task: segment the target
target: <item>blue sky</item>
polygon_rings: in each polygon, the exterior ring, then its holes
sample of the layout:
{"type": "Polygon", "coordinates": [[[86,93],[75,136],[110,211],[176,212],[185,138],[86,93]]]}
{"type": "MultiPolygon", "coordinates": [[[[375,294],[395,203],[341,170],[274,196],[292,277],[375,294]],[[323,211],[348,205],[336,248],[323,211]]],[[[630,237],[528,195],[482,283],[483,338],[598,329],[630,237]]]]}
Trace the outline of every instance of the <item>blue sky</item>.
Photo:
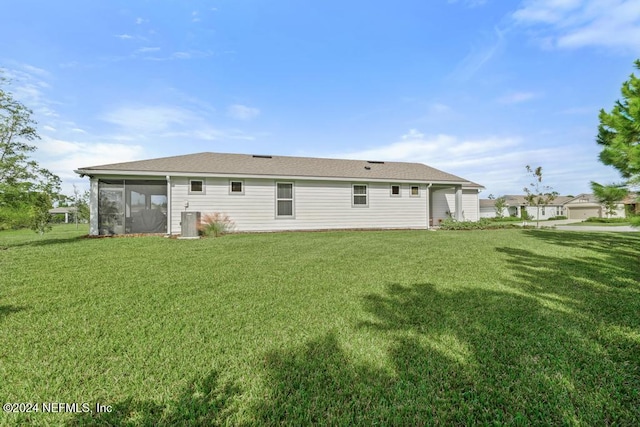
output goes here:
{"type": "Polygon", "coordinates": [[[62,1],[9,0],[0,16],[0,67],[13,82],[7,89],[34,111],[41,137],[35,159],[63,178],[65,192],[72,193],[72,184],[88,189],[88,182],[72,173],[78,167],[206,151],[421,162],[485,185],[483,195],[519,194],[530,181],[524,165],[542,166],[546,183],[562,194],[588,192],[590,180],[606,183],[620,180],[616,171],[597,162],[599,148],[595,142],[600,107],[609,110],[620,96],[620,85],[633,71],[633,61],[640,56],[640,0],[400,0],[390,3],[363,1],[146,0],[62,1]]]}

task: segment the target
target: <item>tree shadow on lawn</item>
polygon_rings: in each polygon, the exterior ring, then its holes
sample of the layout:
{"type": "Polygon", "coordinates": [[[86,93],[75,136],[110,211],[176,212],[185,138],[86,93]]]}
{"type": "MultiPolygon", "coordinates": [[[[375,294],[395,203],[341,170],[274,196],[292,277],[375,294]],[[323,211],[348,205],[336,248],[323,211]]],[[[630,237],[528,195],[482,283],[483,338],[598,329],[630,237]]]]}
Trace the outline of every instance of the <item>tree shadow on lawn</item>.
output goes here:
{"type": "Polygon", "coordinates": [[[398,285],[390,283],[384,295],[373,294],[365,297],[364,305],[374,319],[361,323],[362,330],[371,332],[387,340],[387,367],[355,361],[340,344],[336,335],[331,333],[311,341],[302,347],[269,353],[264,361],[269,395],[255,410],[258,421],[269,424],[370,424],[397,425],[495,423],[554,424],[580,423],[593,424],[633,424],[640,421],[637,366],[626,365],[638,352],[622,361],[609,356],[606,345],[587,333],[594,323],[577,321],[578,316],[559,307],[547,307],[536,297],[517,292],[498,292],[474,289],[461,289],[454,292],[444,291],[431,284],[398,285]]]}
{"type": "Polygon", "coordinates": [[[547,230],[526,230],[523,234],[528,237],[537,239],[546,243],[575,248],[591,250],[606,256],[616,255],[633,259],[637,262],[640,261],[640,233],[592,232],[574,232],[547,230]]]}
{"type": "Polygon", "coordinates": [[[448,289],[429,282],[409,285],[388,284],[384,294],[371,294],[364,298],[364,309],[372,317],[361,323],[360,328],[387,342],[386,355],[389,367],[356,361],[340,343],[335,333],[319,337],[298,348],[268,353],[264,365],[269,395],[255,410],[258,421],[271,424],[303,422],[317,424],[456,424],[481,423],[623,425],[640,425],[640,344],[639,241],[635,236],[623,238],[603,234],[580,236],[564,233],[534,231],[528,235],[548,243],[590,250],[572,258],[564,251],[555,256],[509,247],[496,248],[498,255],[504,258],[507,271],[495,272],[498,284],[489,289],[481,284],[448,289]]]}
{"type": "Polygon", "coordinates": [[[233,404],[234,400],[241,394],[240,388],[231,382],[223,381],[217,371],[213,371],[207,375],[192,382],[179,397],[168,402],[160,403],[149,400],[135,400],[130,398],[112,405],[111,412],[79,414],[66,423],[70,426],[87,425],[108,426],[165,426],[184,425],[207,426],[226,424],[230,415],[234,413],[233,404]]]}
{"type": "Polygon", "coordinates": [[[193,384],[178,397],[163,405],[148,401],[126,401],[115,404],[111,414],[78,416],[70,424],[111,425],[208,425],[245,423],[249,424],[412,425],[437,424],[533,424],[640,425],[640,303],[636,241],[599,235],[595,242],[549,232],[536,232],[529,235],[549,243],[593,250],[579,257],[544,255],[528,250],[506,247],[496,248],[497,255],[504,258],[507,271],[495,273],[498,284],[488,288],[482,284],[446,288],[433,283],[388,284],[384,292],[367,295],[363,300],[365,316],[352,333],[369,335],[384,357],[363,358],[340,341],[345,336],[331,330],[294,347],[266,352],[259,368],[264,389],[250,391],[254,398],[244,407],[233,404],[248,392],[233,383],[221,381],[216,372],[193,384]]]}
{"type": "Polygon", "coordinates": [[[19,312],[25,310],[25,308],[24,307],[9,305],[0,305],[0,322],[4,318],[11,314],[19,312]]]}
{"type": "Polygon", "coordinates": [[[16,248],[28,246],[35,247],[55,245],[63,244],[72,243],[86,239],[88,237],[85,235],[78,236],[69,237],[47,238],[43,237],[25,241],[21,240],[16,243],[8,242],[4,242],[1,246],[0,244],[0,249],[5,250],[11,250],[12,248],[16,248]]]}
{"type": "Polygon", "coordinates": [[[531,231],[524,235],[550,244],[587,250],[584,255],[574,256],[558,256],[519,249],[505,247],[495,249],[505,256],[512,274],[517,278],[517,283],[537,298],[553,293],[556,297],[573,299],[575,308],[583,314],[592,316],[599,321],[624,327],[635,328],[640,327],[640,236],[593,233],[570,233],[539,231],[531,231]]]}

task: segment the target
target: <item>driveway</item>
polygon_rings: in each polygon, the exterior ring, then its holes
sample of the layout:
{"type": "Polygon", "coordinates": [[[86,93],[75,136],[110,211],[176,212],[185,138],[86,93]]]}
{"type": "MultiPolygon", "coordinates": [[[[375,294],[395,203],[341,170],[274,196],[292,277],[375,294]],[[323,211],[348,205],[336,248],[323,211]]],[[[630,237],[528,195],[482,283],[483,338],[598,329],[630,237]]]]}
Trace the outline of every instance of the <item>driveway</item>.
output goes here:
{"type": "MultiPolygon", "coordinates": [[[[629,226],[586,226],[578,225],[572,226],[567,224],[577,224],[582,221],[577,220],[566,220],[540,221],[540,227],[554,227],[558,230],[569,231],[579,231],[602,232],[640,232],[640,228],[636,228],[629,226]]],[[[527,225],[536,225],[536,221],[527,221],[527,225]]]]}
{"type": "Polygon", "coordinates": [[[606,232],[640,232],[640,228],[636,228],[629,226],[573,226],[561,225],[556,227],[557,230],[572,231],[583,231],[606,232]]]}
{"type": "MultiPolygon", "coordinates": [[[[565,220],[554,220],[540,221],[540,227],[550,227],[563,225],[577,223],[582,222],[578,220],[571,220],[567,219],[565,220]]],[[[532,226],[536,226],[536,220],[529,220],[525,222],[517,222],[514,224],[532,226]]]]}

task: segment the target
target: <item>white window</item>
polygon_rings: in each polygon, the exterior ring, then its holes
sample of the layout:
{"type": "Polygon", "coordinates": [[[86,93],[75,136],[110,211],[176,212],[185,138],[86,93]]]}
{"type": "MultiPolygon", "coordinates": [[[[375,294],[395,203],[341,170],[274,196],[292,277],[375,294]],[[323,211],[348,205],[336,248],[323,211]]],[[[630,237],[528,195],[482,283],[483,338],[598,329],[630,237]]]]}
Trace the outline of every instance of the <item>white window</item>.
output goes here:
{"type": "Polygon", "coordinates": [[[411,186],[410,193],[411,196],[414,197],[420,197],[420,195],[419,186],[415,185],[413,186],[411,186]]]}
{"type": "Polygon", "coordinates": [[[244,185],[243,181],[230,181],[230,194],[244,194],[244,185]]]}
{"type": "Polygon", "coordinates": [[[189,194],[205,194],[205,190],[204,181],[200,179],[190,179],[189,182],[189,194]]]}
{"type": "Polygon", "coordinates": [[[276,200],[276,217],[293,217],[294,213],[294,204],[293,183],[277,183],[276,200]]]}
{"type": "Polygon", "coordinates": [[[391,185],[391,196],[396,197],[400,197],[401,195],[401,189],[400,185],[391,185]]]}
{"type": "Polygon", "coordinates": [[[353,184],[353,194],[352,199],[354,207],[368,207],[368,189],[366,184],[353,184]]]}

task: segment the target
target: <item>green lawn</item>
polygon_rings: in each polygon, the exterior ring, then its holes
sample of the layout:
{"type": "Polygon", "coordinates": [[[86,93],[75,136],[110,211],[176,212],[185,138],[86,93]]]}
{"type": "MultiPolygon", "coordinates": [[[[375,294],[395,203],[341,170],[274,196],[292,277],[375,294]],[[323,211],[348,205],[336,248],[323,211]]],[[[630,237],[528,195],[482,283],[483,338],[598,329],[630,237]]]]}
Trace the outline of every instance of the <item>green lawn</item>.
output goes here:
{"type": "Polygon", "coordinates": [[[112,405],[112,412],[100,414],[64,413],[0,414],[0,424],[202,425],[223,424],[439,425],[499,424],[640,425],[640,234],[595,233],[528,230],[449,232],[404,231],[241,234],[194,241],[155,237],[86,239],[73,227],[61,226],[43,237],[25,231],[0,233],[0,397],[4,402],[56,402],[112,405]]]}

